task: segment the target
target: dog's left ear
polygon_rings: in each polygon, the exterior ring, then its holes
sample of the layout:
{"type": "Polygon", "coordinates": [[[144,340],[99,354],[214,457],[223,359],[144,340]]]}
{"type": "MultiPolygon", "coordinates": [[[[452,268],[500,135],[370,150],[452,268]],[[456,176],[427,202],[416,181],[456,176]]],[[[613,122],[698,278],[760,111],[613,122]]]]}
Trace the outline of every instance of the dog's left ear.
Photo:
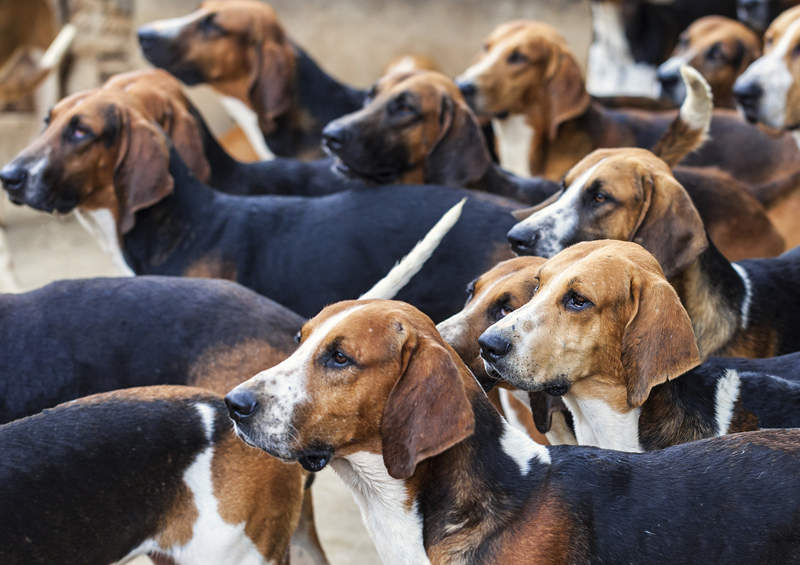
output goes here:
{"type": "Polygon", "coordinates": [[[621,359],[626,382],[628,404],[632,409],[641,406],[648,397],[653,387],[676,377],[697,366],[701,361],[691,321],[676,292],[663,276],[644,272],[632,275],[630,292],[633,305],[633,314],[625,328],[622,342],[621,359]]]}
{"type": "Polygon", "coordinates": [[[390,475],[397,479],[407,479],[414,474],[417,464],[423,460],[441,453],[471,435],[474,430],[474,415],[463,385],[459,368],[449,351],[429,337],[411,336],[404,346],[404,352],[408,357],[405,370],[394,386],[385,404],[381,428],[384,463],[390,475]]]}
{"type": "Polygon", "coordinates": [[[294,95],[294,87],[295,55],[293,47],[286,37],[282,29],[275,26],[269,30],[268,37],[264,38],[260,45],[256,45],[256,74],[250,88],[249,97],[259,118],[259,125],[263,132],[268,133],[276,128],[275,120],[290,109],[294,95]]]}
{"type": "Polygon", "coordinates": [[[156,203],[172,192],[174,181],[169,172],[169,150],[166,136],[162,130],[136,112],[128,110],[127,115],[123,120],[119,150],[113,178],[118,201],[118,227],[120,234],[125,234],[133,228],[135,221],[135,213],[156,203]]]}
{"type": "Polygon", "coordinates": [[[590,98],[585,86],[581,72],[577,62],[570,52],[555,47],[551,62],[546,74],[547,82],[547,95],[549,107],[548,126],[548,134],[551,141],[555,140],[559,126],[565,122],[584,113],[590,104],[590,98]]]}
{"type": "Polygon", "coordinates": [[[438,141],[426,159],[425,180],[430,183],[463,186],[481,178],[491,163],[491,158],[482,132],[475,117],[465,104],[453,99],[449,94],[443,94],[440,102],[439,123],[441,133],[438,141]]]}

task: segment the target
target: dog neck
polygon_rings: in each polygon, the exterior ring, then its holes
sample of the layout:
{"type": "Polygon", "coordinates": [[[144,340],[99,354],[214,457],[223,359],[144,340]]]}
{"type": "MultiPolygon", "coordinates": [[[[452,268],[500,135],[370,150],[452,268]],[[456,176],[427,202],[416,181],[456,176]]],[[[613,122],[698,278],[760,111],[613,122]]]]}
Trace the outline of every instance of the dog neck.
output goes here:
{"type": "Polygon", "coordinates": [[[464,561],[492,536],[502,532],[544,478],[550,464],[550,454],[547,448],[534,442],[525,434],[500,417],[475,381],[468,391],[475,419],[475,430],[472,436],[442,453],[420,463],[412,477],[404,481],[389,477],[380,454],[360,453],[333,460],[332,465],[348,486],[360,507],[364,521],[384,563],[448,563],[464,561]]]}
{"type": "Polygon", "coordinates": [[[500,167],[494,163],[490,163],[482,177],[476,181],[468,183],[466,187],[514,199],[522,203],[531,205],[539,203],[560,189],[560,185],[556,182],[539,177],[522,178],[500,167]]]}
{"type": "Polygon", "coordinates": [[[678,294],[691,319],[701,358],[704,359],[710,355],[730,355],[749,323],[750,290],[748,277],[741,267],[730,263],[709,240],[708,248],[683,271],[670,280],[678,294]]]}
{"type": "Polygon", "coordinates": [[[308,56],[302,48],[294,44],[295,59],[294,100],[289,110],[275,119],[276,127],[273,132],[265,135],[265,139],[270,150],[277,156],[305,158],[322,157],[320,142],[322,128],[333,119],[361,109],[366,93],[341,83],[323,71],[312,58],[308,56]]]}
{"type": "Polygon", "coordinates": [[[639,424],[640,408],[625,410],[617,410],[611,405],[627,404],[625,387],[611,385],[606,390],[616,397],[620,397],[621,401],[609,403],[607,397],[582,394],[577,385],[561,398],[573,417],[576,440],[578,444],[631,452],[639,452],[643,451],[639,438],[639,424]]]}

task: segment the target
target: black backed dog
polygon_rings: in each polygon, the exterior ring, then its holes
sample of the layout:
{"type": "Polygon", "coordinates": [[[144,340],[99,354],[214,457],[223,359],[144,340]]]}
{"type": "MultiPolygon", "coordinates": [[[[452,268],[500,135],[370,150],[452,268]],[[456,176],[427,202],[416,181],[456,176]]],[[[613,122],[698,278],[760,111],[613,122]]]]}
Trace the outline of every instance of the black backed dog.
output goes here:
{"type": "Polygon", "coordinates": [[[186,17],[154,22],[137,30],[143,55],[154,65],[166,69],[187,84],[207,84],[221,93],[244,103],[256,112],[268,147],[276,156],[309,158],[321,155],[320,133],[325,124],[340,115],[354,111],[362,105],[366,93],[340,83],[328,75],[300,48],[288,38],[274,11],[269,5],[252,0],[237,0],[229,2],[206,2],[196,11],[186,17]]]}
{"type": "MultiPolygon", "coordinates": [[[[139,274],[163,274],[233,279],[304,315],[311,315],[331,301],[359,295],[385,275],[396,260],[405,255],[446,210],[469,193],[463,190],[428,186],[393,186],[343,192],[318,198],[268,196],[240,197],[217,193],[194,178],[158,126],[144,116],[137,101],[116,90],[101,90],[70,98],[55,106],[48,129],[0,173],[12,201],[47,211],[66,212],[75,209],[98,225],[112,250],[119,249],[128,267],[139,274]]],[[[397,297],[415,304],[439,320],[460,309],[463,285],[496,262],[511,255],[504,236],[515,220],[509,213],[514,204],[503,206],[472,197],[467,203],[460,219],[422,269],[397,297]]]]}
{"type": "Polygon", "coordinates": [[[208,391],[189,387],[166,386],[136,388],[88,397],[0,426],[0,519],[0,561],[5,565],[71,563],[106,565],[149,553],[173,559],[178,565],[261,563],[288,563],[289,540],[298,522],[305,478],[298,465],[287,465],[246,446],[233,435],[222,398],[208,391]]]}
{"type": "Polygon", "coordinates": [[[230,281],[168,277],[132,277],[57,281],[32,292],[0,295],[0,418],[0,422],[6,422],[85,395],[129,387],[162,384],[177,384],[199,386],[222,393],[250,373],[278,363],[295,349],[294,336],[305,319],[269,299],[230,281]]]}

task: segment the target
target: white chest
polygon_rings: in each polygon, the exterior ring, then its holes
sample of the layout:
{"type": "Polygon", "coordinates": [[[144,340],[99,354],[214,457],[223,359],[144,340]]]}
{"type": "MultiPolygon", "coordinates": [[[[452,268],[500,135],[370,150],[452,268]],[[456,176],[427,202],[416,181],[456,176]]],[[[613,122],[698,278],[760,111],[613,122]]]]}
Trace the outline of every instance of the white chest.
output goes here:
{"type": "Polygon", "coordinates": [[[578,444],[630,452],[640,452],[644,451],[639,441],[638,430],[638,422],[641,410],[637,408],[624,413],[615,412],[605,401],[598,399],[577,399],[568,393],[562,397],[565,404],[572,414],[575,427],[575,433],[578,444]]]}
{"type": "Polygon", "coordinates": [[[502,167],[520,176],[531,177],[530,156],[534,132],[533,128],[529,126],[524,115],[519,114],[510,116],[504,119],[495,119],[491,121],[497,141],[498,158],[502,167]]]}
{"type": "Polygon", "coordinates": [[[106,209],[100,209],[88,211],[77,209],[75,211],[76,216],[85,229],[97,240],[102,249],[110,255],[113,263],[120,271],[124,276],[134,276],[135,274],[125,260],[122,253],[114,217],[110,210],[106,209]]]}

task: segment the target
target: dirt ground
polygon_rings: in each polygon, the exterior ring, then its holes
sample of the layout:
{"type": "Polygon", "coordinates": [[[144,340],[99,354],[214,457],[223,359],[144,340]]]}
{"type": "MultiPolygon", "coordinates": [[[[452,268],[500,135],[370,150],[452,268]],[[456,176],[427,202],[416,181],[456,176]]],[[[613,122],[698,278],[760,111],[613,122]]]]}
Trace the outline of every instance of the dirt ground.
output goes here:
{"type": "MultiPolygon", "coordinates": [[[[393,2],[386,0],[349,0],[334,2],[319,0],[277,0],[272,3],[283,20],[291,36],[326,68],[339,77],[358,85],[368,85],[379,75],[382,65],[397,54],[419,52],[434,56],[447,73],[456,74],[468,65],[480,46],[482,38],[498,23],[523,17],[540,19],[558,26],[583,60],[591,36],[587,0],[500,0],[492,2],[477,0],[453,0],[393,2]]],[[[16,278],[23,290],[32,289],[57,279],[96,276],[111,276],[119,274],[109,259],[72,216],[56,218],[12,206],[3,198],[0,207],[0,217],[5,225],[16,278]]],[[[350,495],[331,470],[321,472],[313,489],[319,533],[331,563],[335,565],[362,565],[378,563],[378,558],[350,495]]],[[[38,131],[39,126],[5,116],[0,122],[0,165],[6,162],[38,131]]],[[[177,0],[169,3],[153,0],[139,0],[136,6],[137,21],[141,23],[155,18],[182,15],[198,4],[195,0],[177,0]]],[[[200,87],[192,93],[216,131],[223,131],[229,125],[212,94],[200,87]]],[[[147,565],[148,559],[139,559],[137,565],[147,565]]]]}

